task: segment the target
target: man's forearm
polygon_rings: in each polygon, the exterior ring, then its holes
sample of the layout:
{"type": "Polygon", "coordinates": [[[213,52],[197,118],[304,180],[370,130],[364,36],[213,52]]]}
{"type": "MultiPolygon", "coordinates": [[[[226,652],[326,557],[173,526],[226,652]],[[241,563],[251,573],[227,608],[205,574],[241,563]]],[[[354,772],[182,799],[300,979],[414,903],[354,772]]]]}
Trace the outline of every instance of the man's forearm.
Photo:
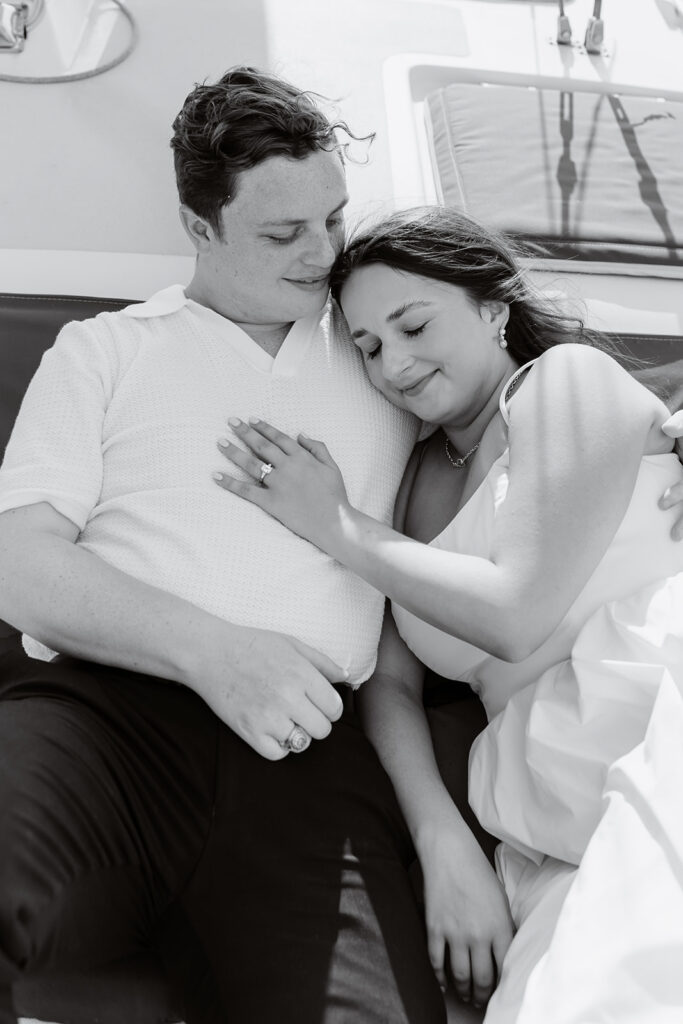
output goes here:
{"type": "Polygon", "coordinates": [[[212,630],[229,626],[188,602],[139,581],[105,563],[95,555],[59,536],[35,535],[27,546],[10,534],[4,536],[0,564],[0,617],[55,650],[97,662],[135,670],[185,683],[195,677],[198,657],[207,647],[212,630]]]}
{"type": "Polygon", "coordinates": [[[128,576],[76,544],[79,529],[45,502],[0,514],[0,617],[56,650],[98,663],[132,670],[182,683],[199,695],[219,718],[262,756],[277,761],[288,754],[281,741],[291,732],[292,723],[304,723],[312,738],[323,739],[343,710],[342,700],[332,685],[347,678],[342,668],[323,653],[293,637],[267,629],[229,623],[184,600],[128,576]]]}

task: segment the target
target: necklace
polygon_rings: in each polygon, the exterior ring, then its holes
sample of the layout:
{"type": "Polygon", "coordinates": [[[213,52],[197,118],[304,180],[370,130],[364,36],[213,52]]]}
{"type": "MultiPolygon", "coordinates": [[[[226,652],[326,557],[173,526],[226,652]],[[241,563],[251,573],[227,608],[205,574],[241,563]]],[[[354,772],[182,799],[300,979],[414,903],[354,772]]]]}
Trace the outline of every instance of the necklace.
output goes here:
{"type": "Polygon", "coordinates": [[[476,452],[481,442],[477,442],[466,454],[461,457],[455,458],[451,454],[448,437],[445,438],[445,450],[447,457],[454,468],[464,468],[467,464],[472,455],[476,452]]]}

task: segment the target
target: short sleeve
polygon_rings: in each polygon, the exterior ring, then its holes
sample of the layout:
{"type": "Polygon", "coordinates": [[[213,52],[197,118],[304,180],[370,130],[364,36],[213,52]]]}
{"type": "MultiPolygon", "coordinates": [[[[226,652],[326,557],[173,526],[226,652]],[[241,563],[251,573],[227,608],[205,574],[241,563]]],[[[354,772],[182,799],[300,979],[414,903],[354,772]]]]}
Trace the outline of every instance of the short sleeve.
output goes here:
{"type": "Polygon", "coordinates": [[[68,323],[60,333],[53,347],[45,353],[25,395],[7,447],[0,474],[0,512],[45,501],[81,529],[98,500],[102,485],[102,435],[104,419],[113,389],[112,354],[107,352],[106,339],[111,336],[105,328],[96,329],[97,320],[68,323]]]}

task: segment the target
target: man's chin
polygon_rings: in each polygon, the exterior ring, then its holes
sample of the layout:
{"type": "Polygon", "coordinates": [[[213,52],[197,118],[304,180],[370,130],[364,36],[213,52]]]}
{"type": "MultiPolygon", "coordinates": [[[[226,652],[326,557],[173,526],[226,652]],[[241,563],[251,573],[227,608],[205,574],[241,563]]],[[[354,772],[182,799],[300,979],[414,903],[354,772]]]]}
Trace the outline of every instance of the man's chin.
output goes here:
{"type": "Polygon", "coordinates": [[[291,319],[296,320],[311,316],[321,311],[324,307],[327,301],[329,289],[325,287],[320,289],[302,294],[299,300],[291,303],[291,319]]]}

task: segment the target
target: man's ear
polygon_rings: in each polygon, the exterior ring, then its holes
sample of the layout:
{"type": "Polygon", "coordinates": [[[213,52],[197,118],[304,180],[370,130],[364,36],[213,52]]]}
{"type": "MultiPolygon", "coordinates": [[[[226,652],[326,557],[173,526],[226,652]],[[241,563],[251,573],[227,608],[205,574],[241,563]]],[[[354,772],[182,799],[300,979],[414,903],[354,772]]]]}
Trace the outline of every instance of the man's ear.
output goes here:
{"type": "Polygon", "coordinates": [[[215,234],[210,224],[204,219],[195,214],[189,207],[183,204],[179,209],[180,220],[183,227],[198,254],[201,254],[209,251],[215,234]]]}

